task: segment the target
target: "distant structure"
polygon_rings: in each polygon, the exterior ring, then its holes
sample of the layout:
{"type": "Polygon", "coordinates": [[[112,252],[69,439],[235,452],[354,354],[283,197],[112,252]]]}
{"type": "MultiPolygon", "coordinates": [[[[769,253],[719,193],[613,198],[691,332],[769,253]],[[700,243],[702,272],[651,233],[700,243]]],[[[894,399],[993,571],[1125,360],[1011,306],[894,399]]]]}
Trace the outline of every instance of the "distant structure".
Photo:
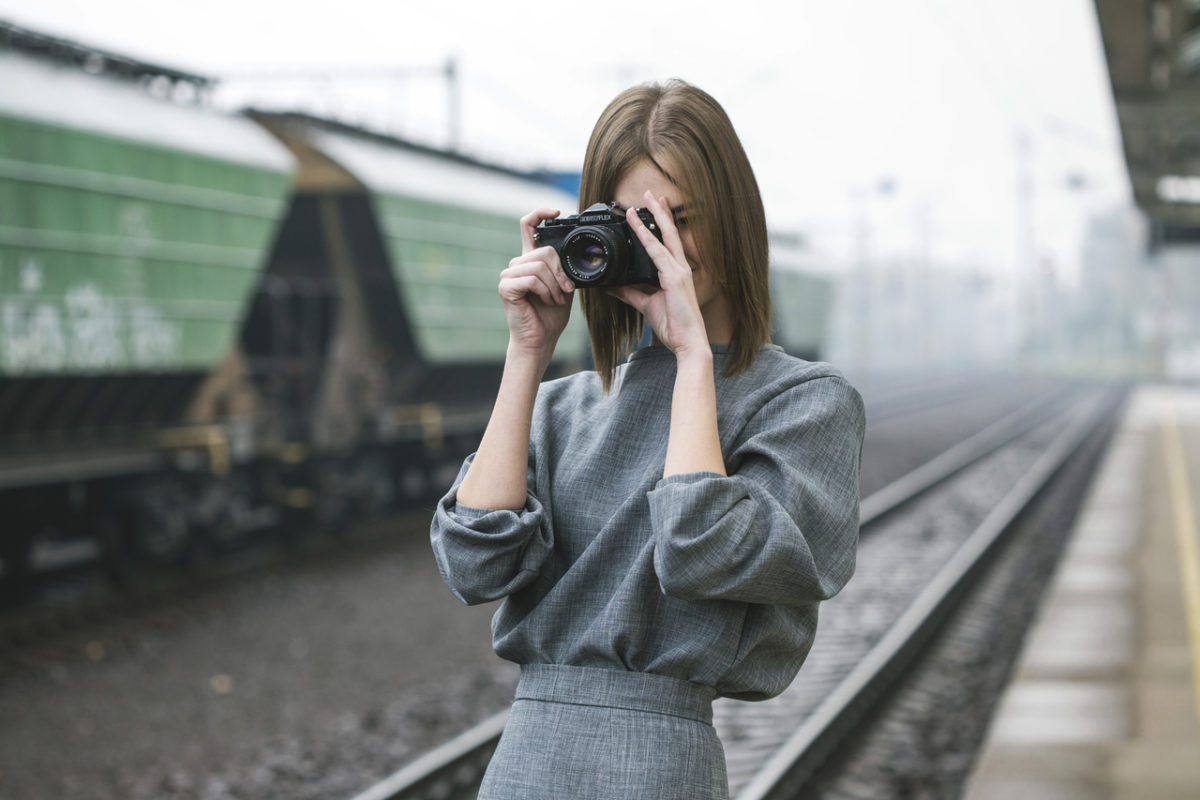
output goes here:
{"type": "Polygon", "coordinates": [[[901,259],[880,261],[840,277],[828,358],[856,375],[916,370],[924,372],[957,371],[1003,367],[1011,364],[1017,351],[1016,330],[1006,299],[1008,293],[990,276],[962,265],[930,264],[901,259]]]}

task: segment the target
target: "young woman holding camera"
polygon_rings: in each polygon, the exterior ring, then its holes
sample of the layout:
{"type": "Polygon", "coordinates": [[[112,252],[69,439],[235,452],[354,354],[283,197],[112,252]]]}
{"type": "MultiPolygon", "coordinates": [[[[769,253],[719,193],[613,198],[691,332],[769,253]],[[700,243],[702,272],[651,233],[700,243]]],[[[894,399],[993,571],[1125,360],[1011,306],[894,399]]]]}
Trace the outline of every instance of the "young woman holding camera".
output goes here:
{"type": "Polygon", "coordinates": [[[435,512],[430,533],[439,568],[454,594],[469,604],[505,598],[492,623],[496,654],[522,665],[513,709],[478,796],[485,800],[729,797],[723,750],[711,724],[711,701],[719,696],[761,701],[783,691],[799,670],[815,635],[818,603],[836,593],[853,573],[858,527],[858,469],[864,426],[861,397],[833,367],[792,358],[770,342],[767,235],[763,207],[748,159],[722,107],[706,93],[682,81],[630,88],[603,112],[589,142],[581,176],[580,208],[613,201],[657,268],[660,287],[624,285],[579,289],[597,369],[540,384],[576,292],[554,247],[536,247],[536,227],[560,211],[539,208],[520,220],[524,251],[501,272],[499,288],[511,334],[503,376],[486,435],[435,512]],[[653,330],[653,346],[636,350],[645,323],[653,330]],[[634,212],[648,207],[662,240],[634,212]]]}

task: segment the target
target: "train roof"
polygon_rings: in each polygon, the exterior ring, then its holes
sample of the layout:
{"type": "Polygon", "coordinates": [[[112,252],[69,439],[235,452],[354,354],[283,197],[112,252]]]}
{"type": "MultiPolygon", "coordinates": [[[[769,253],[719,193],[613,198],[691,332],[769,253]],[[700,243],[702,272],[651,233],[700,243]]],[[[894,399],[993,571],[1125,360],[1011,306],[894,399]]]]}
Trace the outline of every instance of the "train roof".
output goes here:
{"type": "Polygon", "coordinates": [[[200,154],[278,171],[291,171],[294,161],[288,150],[248,119],[214,110],[199,102],[211,79],[139,61],[53,37],[40,35],[0,21],[0,114],[119,137],[161,147],[200,154]],[[160,96],[173,94],[182,83],[196,100],[187,103],[160,96]]]}
{"type": "Polygon", "coordinates": [[[103,73],[133,81],[161,78],[174,82],[188,83],[198,89],[210,88],[216,82],[212,78],[137,59],[100,48],[24,28],[0,18],[0,47],[39,56],[68,65],[73,65],[93,74],[103,73]]]}
{"type": "Polygon", "coordinates": [[[522,215],[538,207],[558,208],[564,215],[575,213],[578,199],[543,177],[477,160],[459,153],[436,149],[384,134],[305,114],[252,111],[253,116],[266,117],[284,123],[293,131],[300,129],[310,145],[338,163],[371,191],[409,196],[456,206],[508,215],[522,215]]]}

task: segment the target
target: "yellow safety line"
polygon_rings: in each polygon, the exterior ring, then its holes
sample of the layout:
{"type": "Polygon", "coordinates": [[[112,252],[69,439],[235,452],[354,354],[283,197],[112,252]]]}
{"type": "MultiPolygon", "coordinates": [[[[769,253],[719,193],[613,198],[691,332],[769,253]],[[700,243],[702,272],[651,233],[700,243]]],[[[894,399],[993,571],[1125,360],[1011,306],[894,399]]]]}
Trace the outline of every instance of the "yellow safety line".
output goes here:
{"type": "Polygon", "coordinates": [[[1173,504],[1184,599],[1192,659],[1193,693],[1197,716],[1200,720],[1200,547],[1197,543],[1197,527],[1191,498],[1187,464],[1181,442],[1181,436],[1174,406],[1170,405],[1162,421],[1164,449],[1173,504]]]}

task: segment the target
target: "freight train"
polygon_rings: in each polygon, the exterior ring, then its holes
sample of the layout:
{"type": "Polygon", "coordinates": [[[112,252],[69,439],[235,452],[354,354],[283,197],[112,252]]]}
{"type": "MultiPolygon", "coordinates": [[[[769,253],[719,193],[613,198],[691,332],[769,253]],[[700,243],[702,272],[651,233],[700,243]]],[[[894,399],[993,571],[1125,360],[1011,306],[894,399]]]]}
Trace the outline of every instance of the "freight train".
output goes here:
{"type": "MultiPolygon", "coordinates": [[[[23,578],[38,537],[96,541],[108,567],[119,576],[132,563],[181,561],[200,548],[230,548],[258,529],[331,524],[439,489],[482,431],[502,366],[508,332],[496,291],[497,272],[521,248],[516,220],[536,206],[576,209],[577,198],[550,180],[301,113],[221,113],[206,103],[212,80],[0,23],[0,520],[0,559],[6,581],[23,578]]],[[[831,282],[786,259],[800,250],[780,240],[773,275],[778,341],[790,351],[811,358],[819,351],[831,282]]],[[[586,331],[577,313],[561,339],[552,375],[579,369],[587,360],[586,331]]]]}

